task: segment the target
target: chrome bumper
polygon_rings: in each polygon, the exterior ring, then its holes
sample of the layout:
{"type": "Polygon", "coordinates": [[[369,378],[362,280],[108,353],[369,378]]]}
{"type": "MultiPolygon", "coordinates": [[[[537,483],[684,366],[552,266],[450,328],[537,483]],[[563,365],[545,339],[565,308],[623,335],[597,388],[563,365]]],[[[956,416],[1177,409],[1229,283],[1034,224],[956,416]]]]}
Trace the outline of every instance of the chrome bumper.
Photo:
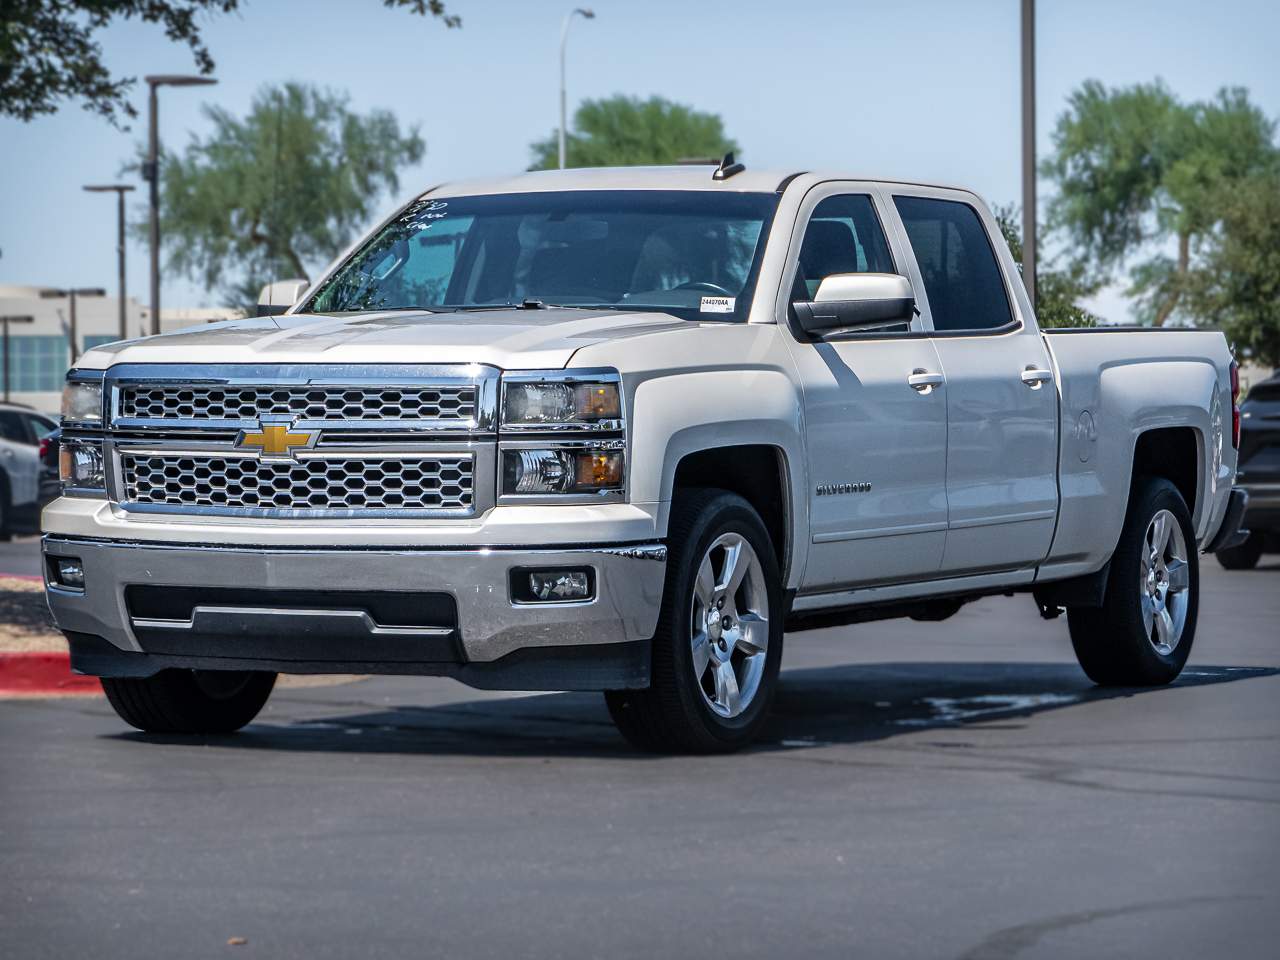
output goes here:
{"type": "MultiPolygon", "coordinates": [[[[263,638],[262,668],[297,672],[347,672],[446,673],[472,683],[459,667],[489,665],[533,651],[576,651],[581,661],[594,651],[648,640],[654,632],[665,578],[666,548],[660,544],[530,550],[495,548],[448,550],[269,549],[161,545],[47,536],[42,543],[46,557],[75,557],[84,565],[85,589],[79,592],[47,584],[48,603],[58,627],[72,637],[73,659],[79,642],[83,655],[75,665],[87,673],[121,672],[142,675],[172,665],[252,667],[255,636],[263,638]],[[314,591],[449,595],[456,605],[456,622],[445,629],[382,627],[357,610],[307,609],[271,604],[272,592],[314,591]],[[125,594],[129,586],[254,590],[264,601],[247,606],[200,605],[189,622],[151,620],[132,615],[125,594]],[[585,602],[515,603],[509,590],[512,569],[526,568],[588,567],[594,572],[595,598],[585,602]],[[159,655],[146,639],[157,630],[182,631],[183,651],[191,651],[195,659],[159,655]],[[380,653],[389,638],[401,642],[394,663],[384,663],[380,653]],[[276,651],[287,637],[292,655],[283,659],[276,651]],[[309,649],[324,650],[324,656],[308,657],[309,649]]],[[[551,677],[525,689],[583,687],[551,677]]],[[[476,686],[506,685],[501,680],[476,686]]]]}

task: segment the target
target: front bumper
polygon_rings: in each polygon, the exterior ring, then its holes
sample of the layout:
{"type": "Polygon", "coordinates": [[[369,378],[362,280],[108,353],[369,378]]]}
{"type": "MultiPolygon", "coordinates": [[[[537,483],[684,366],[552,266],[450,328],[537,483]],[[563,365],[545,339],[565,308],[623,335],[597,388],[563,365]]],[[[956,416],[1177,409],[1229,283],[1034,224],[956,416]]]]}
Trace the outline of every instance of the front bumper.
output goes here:
{"type": "Polygon", "coordinates": [[[54,620],[72,642],[73,666],[88,674],[142,677],[168,667],[276,670],[297,673],[367,672],[451,675],[480,687],[527,689],[600,689],[648,685],[648,640],[654,632],[665,578],[666,547],[657,544],[538,549],[284,549],[149,544],[47,535],[43,542],[44,556],[80,559],[86,584],[80,593],[49,583],[47,593],[54,620]],[[596,591],[592,601],[566,603],[515,603],[509,588],[512,569],[590,567],[596,591]],[[396,626],[378,622],[357,602],[344,609],[343,595],[390,596],[399,610],[416,595],[456,612],[433,626],[396,626]],[[135,609],[137,593],[130,588],[148,587],[152,603],[163,603],[164,592],[207,595],[190,615],[169,619],[135,609]],[[323,604],[297,599],[319,596],[323,604]]]}

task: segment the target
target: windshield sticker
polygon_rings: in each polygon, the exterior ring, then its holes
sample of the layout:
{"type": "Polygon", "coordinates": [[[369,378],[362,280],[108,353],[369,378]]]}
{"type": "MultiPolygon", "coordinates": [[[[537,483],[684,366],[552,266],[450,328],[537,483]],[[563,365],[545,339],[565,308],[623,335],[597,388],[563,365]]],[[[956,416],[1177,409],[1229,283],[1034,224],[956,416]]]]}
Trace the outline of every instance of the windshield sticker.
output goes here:
{"type": "Polygon", "coordinates": [[[700,303],[700,312],[711,313],[733,313],[735,309],[736,298],[730,297],[702,296],[700,303]]]}

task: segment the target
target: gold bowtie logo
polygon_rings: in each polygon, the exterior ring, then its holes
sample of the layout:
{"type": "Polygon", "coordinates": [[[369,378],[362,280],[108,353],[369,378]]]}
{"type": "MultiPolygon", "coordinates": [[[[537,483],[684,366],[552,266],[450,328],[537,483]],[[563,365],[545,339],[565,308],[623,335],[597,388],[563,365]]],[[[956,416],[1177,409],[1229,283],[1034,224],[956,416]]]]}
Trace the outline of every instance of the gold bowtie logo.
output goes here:
{"type": "Polygon", "coordinates": [[[241,449],[258,449],[264,457],[283,457],[292,458],[294,449],[313,447],[318,437],[318,433],[292,430],[292,422],[285,423],[260,423],[258,431],[241,431],[235,446],[241,449]]]}

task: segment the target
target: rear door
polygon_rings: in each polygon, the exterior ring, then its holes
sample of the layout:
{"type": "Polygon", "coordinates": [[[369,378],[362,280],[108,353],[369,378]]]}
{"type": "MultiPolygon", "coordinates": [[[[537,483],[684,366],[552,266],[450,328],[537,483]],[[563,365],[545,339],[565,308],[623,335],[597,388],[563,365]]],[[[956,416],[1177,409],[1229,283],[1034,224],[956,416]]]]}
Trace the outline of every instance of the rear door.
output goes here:
{"type": "Polygon", "coordinates": [[[803,387],[811,543],[801,590],[822,594],[857,585],[928,578],[937,574],[946,535],[946,403],[935,345],[919,326],[919,318],[898,332],[829,336],[816,342],[797,336],[788,311],[792,302],[811,299],[823,277],[846,272],[901,272],[883,227],[883,210],[874,190],[850,184],[824,184],[807,194],[798,219],[802,233],[793,237],[778,321],[793,330],[792,349],[803,387]],[[935,381],[911,386],[913,375],[935,381]]]}
{"type": "Polygon", "coordinates": [[[954,191],[894,191],[893,205],[924,285],[916,294],[933,327],[932,337],[946,381],[948,539],[939,572],[951,576],[1035,567],[1047,555],[1053,535],[1058,504],[1057,473],[1057,432],[1058,400],[1048,350],[1028,312],[1025,316],[1010,277],[1014,268],[1007,250],[992,247],[991,236],[1000,237],[994,222],[969,195],[954,191]]]}

